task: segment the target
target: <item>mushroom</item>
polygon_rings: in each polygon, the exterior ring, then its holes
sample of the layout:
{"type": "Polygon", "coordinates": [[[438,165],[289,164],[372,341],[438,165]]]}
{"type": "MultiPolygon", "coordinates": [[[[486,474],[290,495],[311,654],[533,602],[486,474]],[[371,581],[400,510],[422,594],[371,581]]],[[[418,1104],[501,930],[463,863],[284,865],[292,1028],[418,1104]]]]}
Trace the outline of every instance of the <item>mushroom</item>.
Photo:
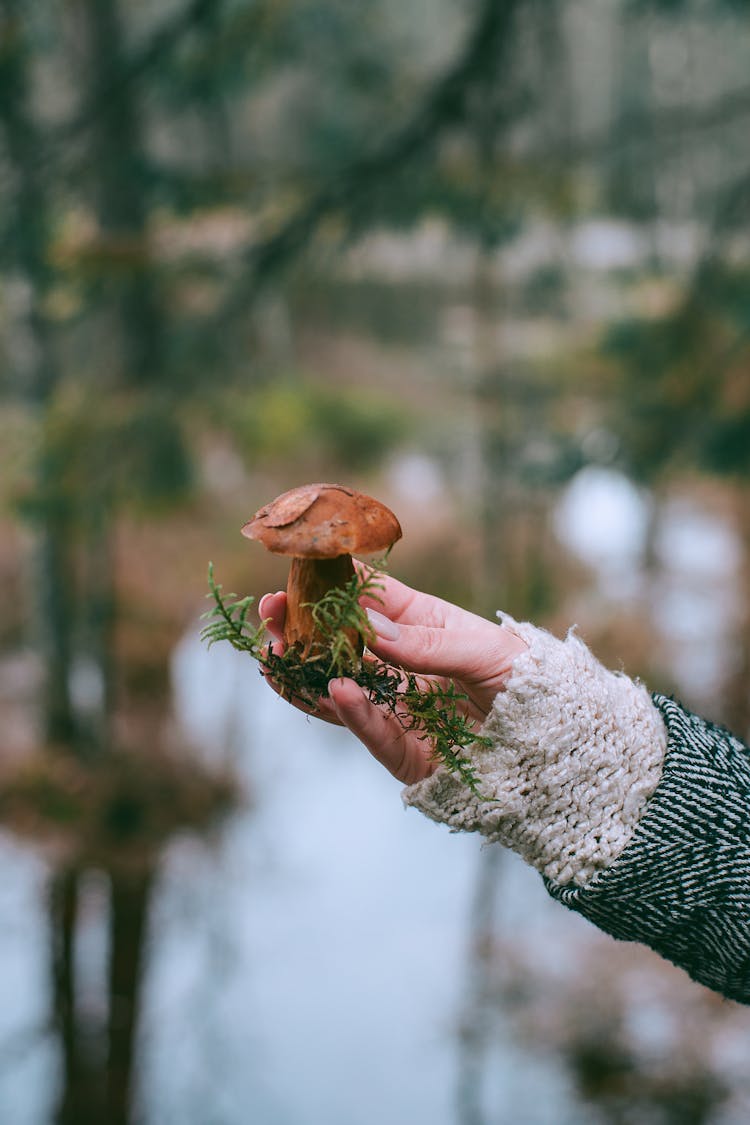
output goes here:
{"type": "MultiPolygon", "coordinates": [[[[351,556],[355,553],[369,554],[386,550],[401,538],[402,532],[397,518],[385,505],[362,493],[338,484],[317,483],[304,485],[288,491],[260,509],[241,529],[244,536],[260,542],[272,553],[292,557],[287,586],[287,604],[284,639],[287,646],[297,645],[305,658],[314,649],[324,647],[325,643],[315,624],[311,608],[332,588],[345,586],[355,572],[351,556]]],[[[361,652],[361,637],[352,640],[361,652]]]]}

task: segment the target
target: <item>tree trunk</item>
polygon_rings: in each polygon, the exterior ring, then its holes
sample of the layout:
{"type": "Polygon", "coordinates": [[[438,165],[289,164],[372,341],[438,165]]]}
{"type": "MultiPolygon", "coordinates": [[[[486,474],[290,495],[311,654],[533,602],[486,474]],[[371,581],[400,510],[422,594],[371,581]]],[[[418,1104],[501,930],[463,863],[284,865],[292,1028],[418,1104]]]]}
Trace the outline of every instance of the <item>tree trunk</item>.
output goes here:
{"type": "Polygon", "coordinates": [[[38,527],[32,588],[36,596],[36,623],[45,672],[41,727],[46,741],[72,747],[76,741],[77,727],[70,688],[72,651],[73,591],[70,556],[72,534],[70,513],[58,491],[59,466],[47,445],[44,419],[61,378],[53,330],[44,310],[53,279],[49,261],[48,199],[38,157],[43,148],[39,131],[28,109],[29,93],[28,58],[22,20],[24,5],[18,0],[0,0],[0,14],[5,45],[0,61],[0,121],[16,186],[15,258],[30,288],[28,323],[34,345],[28,371],[18,372],[19,384],[27,386],[27,398],[38,419],[42,433],[42,446],[36,462],[33,511],[38,527]]]}
{"type": "Polygon", "coordinates": [[[460,1125],[482,1125],[490,1119],[486,1114],[483,1103],[483,1086],[490,1035],[491,1014],[494,1002],[491,992],[491,978],[494,959],[495,912],[503,855],[499,845],[495,844],[481,849],[478,858],[477,879],[469,922],[468,978],[465,990],[466,1001],[462,1016],[459,1039],[457,1094],[457,1119],[460,1125]]]}
{"type": "Polygon", "coordinates": [[[50,907],[52,955],[53,1011],[62,1053],[62,1087],[55,1115],[55,1125],[76,1125],[103,1120],[103,1086],[95,1064],[86,1052],[76,1002],[75,947],[78,915],[80,870],[76,867],[64,868],[53,876],[50,907]]]}
{"type": "Polygon", "coordinates": [[[116,83],[126,64],[118,0],[85,0],[84,7],[89,42],[90,104],[97,104],[90,165],[94,173],[93,189],[102,242],[104,272],[103,283],[113,298],[115,314],[114,332],[119,352],[113,360],[123,368],[117,372],[129,384],[142,385],[156,382],[164,365],[162,319],[156,296],[150,257],[147,207],[144,192],[144,163],[138,107],[132,82],[116,83]]]}
{"type": "MultiPolygon", "coordinates": [[[[139,108],[134,83],[118,79],[127,69],[119,0],[81,0],[88,47],[88,103],[97,107],[91,126],[91,188],[100,232],[102,315],[107,318],[113,346],[99,374],[101,382],[142,390],[148,386],[151,404],[164,371],[164,329],[162,311],[158,303],[151,260],[139,108]]],[[[110,746],[118,683],[114,637],[116,610],[114,531],[115,481],[93,481],[87,503],[87,533],[83,546],[87,593],[87,636],[89,651],[102,678],[102,701],[96,729],[96,742],[104,752],[110,746]]],[[[124,433],[122,442],[138,440],[124,433]]],[[[115,449],[114,459],[126,451],[115,449]]]]}
{"type": "Polygon", "coordinates": [[[107,1125],[127,1125],[132,1111],[135,1043],[142,991],[142,969],[149,900],[153,873],[148,871],[142,874],[113,876],[112,883],[111,923],[109,1046],[106,1082],[107,1125]]]}

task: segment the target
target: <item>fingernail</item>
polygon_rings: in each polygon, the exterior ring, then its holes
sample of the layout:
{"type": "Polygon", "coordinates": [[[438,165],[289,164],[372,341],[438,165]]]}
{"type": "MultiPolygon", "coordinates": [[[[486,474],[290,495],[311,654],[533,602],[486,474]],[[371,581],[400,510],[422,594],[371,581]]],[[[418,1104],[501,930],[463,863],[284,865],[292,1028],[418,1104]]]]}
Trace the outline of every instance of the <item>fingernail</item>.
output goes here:
{"type": "Polygon", "coordinates": [[[400,634],[399,626],[377,611],[372,609],[368,608],[366,612],[369,620],[377,636],[385,640],[393,641],[397,640],[400,634]]]}
{"type": "Polygon", "coordinates": [[[332,692],[333,688],[343,683],[342,679],[339,678],[330,680],[328,684],[328,698],[335,711],[338,713],[338,707],[332,692]]]}
{"type": "Polygon", "coordinates": [[[264,607],[268,604],[268,600],[279,596],[279,595],[284,593],[284,591],[277,591],[274,593],[266,593],[262,595],[258,603],[258,612],[262,617],[264,614],[264,607]]]}
{"type": "MultiPolygon", "coordinates": [[[[329,681],[328,688],[328,693],[330,701],[337,713],[340,713],[340,709],[332,693],[331,689],[347,683],[346,679],[339,678],[329,681]]],[[[354,684],[362,699],[366,701],[368,697],[366,692],[360,685],[354,684]]],[[[349,700],[350,705],[357,702],[355,697],[349,700]]]]}

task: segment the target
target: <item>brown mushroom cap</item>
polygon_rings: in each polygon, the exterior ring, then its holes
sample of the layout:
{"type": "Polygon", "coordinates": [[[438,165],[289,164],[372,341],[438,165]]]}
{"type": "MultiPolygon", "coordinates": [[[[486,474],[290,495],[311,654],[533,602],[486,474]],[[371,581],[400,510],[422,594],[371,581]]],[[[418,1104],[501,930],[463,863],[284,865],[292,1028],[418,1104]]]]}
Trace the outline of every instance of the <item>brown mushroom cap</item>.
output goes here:
{"type": "Polygon", "coordinates": [[[259,510],[241,530],[244,536],[259,541],[272,553],[303,558],[322,559],[355,553],[369,554],[387,549],[402,536],[401,528],[394,514],[382,503],[364,494],[337,484],[318,483],[304,485],[286,492],[259,510]]]}

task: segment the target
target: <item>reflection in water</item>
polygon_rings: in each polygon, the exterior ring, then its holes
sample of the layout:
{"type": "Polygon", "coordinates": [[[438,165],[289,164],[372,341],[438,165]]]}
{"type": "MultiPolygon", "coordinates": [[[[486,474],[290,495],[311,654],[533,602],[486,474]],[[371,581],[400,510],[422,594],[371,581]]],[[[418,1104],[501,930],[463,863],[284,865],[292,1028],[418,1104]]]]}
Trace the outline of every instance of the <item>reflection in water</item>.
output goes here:
{"type": "Polygon", "coordinates": [[[0,839],[0,861],[4,875],[0,884],[0,990],[3,1000],[0,1010],[0,1121],[23,1125],[47,1125],[51,1118],[54,1090],[59,1074],[58,1056],[54,1039],[50,1033],[48,1001],[49,995],[49,930],[44,908],[45,871],[43,866],[32,854],[4,834],[0,839]]]}
{"type": "Polygon", "coordinates": [[[158,872],[144,941],[150,873],[113,885],[102,875],[59,874],[54,898],[62,943],[55,948],[56,1010],[66,1051],[58,1055],[47,1026],[49,929],[43,910],[44,870],[26,852],[7,842],[0,944],[4,1005],[0,1020],[0,1120],[20,1125],[49,1125],[58,1087],[68,1091],[59,1119],[85,1121],[91,1101],[109,1097],[106,1121],[123,1121],[138,1005],[142,1014],[135,1041],[136,1106],[143,1121],[243,1125],[250,1114],[265,1125],[379,1125],[383,1121],[429,1120],[434,1125],[506,1120],[556,1124],[588,1121],[556,1056],[517,1040],[513,1021],[535,988],[528,965],[543,965],[557,989],[568,977],[591,928],[547,899],[538,877],[505,852],[498,882],[498,850],[482,848],[473,836],[453,836],[399,805],[398,788],[345,733],[303,718],[266,690],[251,662],[224,646],[206,652],[191,629],[173,661],[175,705],[188,738],[211,764],[233,765],[244,780],[247,803],[211,842],[184,836],[172,842],[158,872]],[[106,1086],[101,1066],[108,1013],[112,1049],[106,1086]],[[78,925],[78,959],[72,958],[69,929],[75,906],[78,925]],[[116,943],[103,927],[111,907],[119,917],[116,943]],[[146,950],[142,991],[138,992],[140,950],[146,950]],[[75,1006],[70,973],[78,974],[75,1006]],[[108,983],[103,967],[112,949],[108,983]]]}
{"type": "Polygon", "coordinates": [[[498,894],[502,851],[499,846],[493,845],[483,849],[479,857],[479,865],[470,917],[467,984],[465,990],[464,1013],[459,1030],[459,1068],[457,1088],[457,1120],[460,1125],[482,1125],[489,1120],[484,1109],[484,1074],[488,1061],[487,1056],[491,1026],[491,977],[494,954],[495,910],[498,894]]]}
{"type": "MultiPolygon", "coordinates": [[[[167,1119],[199,1123],[218,1095],[226,1122],[243,1122],[250,1111],[265,1123],[357,1125],[425,1120],[441,1125],[455,1125],[456,1019],[466,1006],[465,929],[480,845],[473,837],[454,836],[401,807],[397,785],[345,734],[303,718],[267,692],[250,666],[230,650],[212,650],[211,689],[206,678],[206,654],[188,638],[175,661],[177,700],[194,732],[208,732],[210,707],[233,718],[254,807],[233,819],[217,851],[200,855],[189,842],[173,849],[165,871],[157,912],[143,1038],[150,1045],[145,1062],[143,1101],[167,1119]],[[225,1082],[218,1093],[200,1053],[220,1027],[225,1082]]],[[[493,1067],[507,1091],[503,1104],[532,1120],[528,1075],[512,1080],[502,1054],[493,1053],[493,1067]]],[[[549,908],[536,876],[513,862],[515,901],[527,901],[530,919],[549,908]]],[[[566,1103],[534,1089],[534,1121],[564,1121],[552,1111],[566,1103]]]]}
{"type": "Polygon", "coordinates": [[[153,871],[147,867],[130,872],[116,872],[110,883],[109,902],[99,902],[109,917],[108,979],[106,992],[93,1007],[83,1004],[78,974],[83,962],[76,956],[86,871],[75,867],[64,867],[53,875],[50,887],[53,1009],[62,1055],[62,1096],[54,1118],[62,1125],[78,1125],[82,1122],[108,1121],[114,1125],[125,1125],[129,1121],[134,1067],[134,1043],[140,1008],[145,929],[153,871]]]}
{"type": "MultiPolygon", "coordinates": [[[[139,1023],[148,920],[155,873],[165,843],[183,831],[204,831],[232,804],[236,789],[224,773],[206,770],[188,759],[165,754],[153,745],[148,756],[122,751],[85,760],[58,748],[30,757],[3,778],[3,822],[44,849],[49,866],[35,889],[45,916],[43,949],[37,952],[43,972],[37,986],[44,1013],[39,1025],[58,1051],[58,1081],[49,1084],[54,1106],[42,1120],[68,1125],[105,1121],[117,1125],[130,1121],[136,1068],[135,1037],[139,1023]]],[[[26,1045],[35,1046],[31,1034],[26,1045]]]]}

